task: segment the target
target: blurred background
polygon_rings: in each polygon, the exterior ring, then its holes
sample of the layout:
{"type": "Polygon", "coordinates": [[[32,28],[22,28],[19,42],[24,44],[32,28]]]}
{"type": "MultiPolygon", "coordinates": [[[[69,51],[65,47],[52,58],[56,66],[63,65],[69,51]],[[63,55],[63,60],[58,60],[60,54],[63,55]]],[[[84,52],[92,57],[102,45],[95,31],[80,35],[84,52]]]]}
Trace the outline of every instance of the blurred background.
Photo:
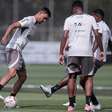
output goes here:
{"type": "MultiPolygon", "coordinates": [[[[63,26],[65,18],[70,15],[71,11],[71,5],[73,1],[74,0],[59,0],[61,1],[55,0],[0,0],[0,15],[1,13],[0,20],[0,38],[1,40],[2,36],[6,29],[8,25],[15,21],[22,19],[24,18],[22,17],[34,15],[39,9],[45,6],[49,7],[52,13],[52,17],[48,22],[41,25],[37,25],[34,30],[32,36],[33,34],[32,38],[30,38],[31,41],[29,45],[25,49],[23,53],[25,58],[25,61],[28,63],[57,63],[59,44],[60,39],[62,38],[63,32],[63,26]],[[28,49],[33,49],[33,51],[31,50],[28,49]],[[30,60],[29,58],[30,56],[30,60]]],[[[111,30],[112,28],[112,15],[111,10],[112,4],[112,0],[81,0],[84,2],[84,6],[85,12],[89,13],[93,10],[97,8],[100,8],[104,10],[105,14],[105,20],[110,27],[111,30]]],[[[106,54],[110,54],[109,52],[106,54]]],[[[108,62],[110,62],[109,59],[108,62]]]]}
{"type": "MultiPolygon", "coordinates": [[[[59,41],[62,36],[63,27],[64,21],[65,18],[70,15],[71,9],[71,5],[73,1],[74,0],[59,0],[61,1],[55,0],[0,0],[0,15],[1,13],[0,20],[0,37],[1,37],[4,31],[8,25],[15,21],[22,19],[23,17],[35,14],[38,10],[44,6],[45,6],[49,7],[52,13],[52,17],[49,21],[49,22],[43,25],[36,26],[38,27],[38,30],[34,31],[35,33],[32,39],[32,40],[41,41],[59,41]]],[[[82,0],[84,3],[85,8],[85,12],[91,13],[90,12],[93,10],[97,8],[100,8],[104,10],[105,14],[105,20],[110,27],[111,29],[112,27],[112,15],[111,10],[112,4],[112,0],[82,0]]]]}

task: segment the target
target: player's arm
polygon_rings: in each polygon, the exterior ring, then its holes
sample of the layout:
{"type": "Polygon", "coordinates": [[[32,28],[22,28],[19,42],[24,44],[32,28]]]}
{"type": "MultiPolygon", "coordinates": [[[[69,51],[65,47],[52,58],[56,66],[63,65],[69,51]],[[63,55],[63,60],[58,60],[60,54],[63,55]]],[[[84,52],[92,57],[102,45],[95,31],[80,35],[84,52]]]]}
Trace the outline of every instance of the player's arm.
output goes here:
{"type": "Polygon", "coordinates": [[[98,45],[96,41],[96,39],[93,44],[93,54],[95,52],[98,47],[98,45]]]}
{"type": "Polygon", "coordinates": [[[101,61],[103,61],[104,57],[104,52],[103,48],[102,39],[101,40],[102,36],[101,37],[100,33],[98,33],[98,30],[93,30],[93,31],[95,35],[95,40],[97,44],[98,48],[99,46],[100,52],[101,61]]]}
{"type": "Polygon", "coordinates": [[[111,58],[112,56],[112,36],[109,26],[108,28],[108,32],[107,30],[109,38],[108,42],[108,46],[111,52],[111,58]]]}
{"type": "Polygon", "coordinates": [[[9,26],[6,31],[2,38],[1,43],[3,44],[7,44],[8,38],[11,32],[16,28],[22,27],[20,26],[22,25],[18,22],[16,22],[10,25],[9,26]]]}
{"type": "Polygon", "coordinates": [[[62,40],[61,41],[60,46],[59,59],[59,63],[62,64],[64,63],[64,52],[66,45],[68,37],[68,35],[69,31],[67,30],[65,30],[63,36],[62,40]]]}
{"type": "Polygon", "coordinates": [[[107,27],[107,34],[108,36],[110,41],[112,42],[112,35],[111,31],[109,27],[107,27]]]}
{"type": "MultiPolygon", "coordinates": [[[[97,44],[96,38],[93,44],[93,54],[95,52],[98,47],[98,42],[97,44]]],[[[101,39],[102,37],[102,33],[100,33],[98,34],[101,39]]]]}
{"type": "Polygon", "coordinates": [[[92,24],[92,29],[95,36],[95,40],[97,44],[98,48],[99,46],[100,52],[100,57],[102,62],[104,58],[104,52],[102,42],[102,38],[101,40],[102,37],[99,32],[103,32],[99,30],[102,30],[100,29],[99,29],[95,19],[96,18],[92,17],[92,22],[91,20],[92,24]]]}

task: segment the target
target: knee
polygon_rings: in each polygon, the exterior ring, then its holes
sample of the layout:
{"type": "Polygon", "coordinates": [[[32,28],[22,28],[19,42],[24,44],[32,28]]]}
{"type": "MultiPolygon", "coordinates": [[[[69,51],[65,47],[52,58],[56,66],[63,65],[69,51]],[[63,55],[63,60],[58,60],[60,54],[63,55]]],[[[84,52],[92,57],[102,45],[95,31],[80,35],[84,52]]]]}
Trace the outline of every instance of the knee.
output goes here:
{"type": "Polygon", "coordinates": [[[11,78],[15,77],[16,75],[16,70],[14,69],[9,69],[8,74],[11,78]]]}
{"type": "Polygon", "coordinates": [[[77,75],[73,74],[69,74],[69,79],[76,79],[77,77],[77,75]]]}
{"type": "Polygon", "coordinates": [[[25,80],[26,82],[27,77],[26,73],[25,75],[21,75],[20,78],[20,80],[24,82],[25,80]]]}
{"type": "Polygon", "coordinates": [[[18,74],[18,76],[19,80],[23,82],[26,81],[27,77],[27,75],[25,74],[18,74]]]}
{"type": "Polygon", "coordinates": [[[22,76],[22,80],[25,81],[27,79],[27,75],[26,74],[22,76]]]}
{"type": "Polygon", "coordinates": [[[81,77],[80,80],[80,84],[81,86],[85,85],[86,82],[89,81],[93,80],[93,76],[84,76],[86,77],[81,77]]]}

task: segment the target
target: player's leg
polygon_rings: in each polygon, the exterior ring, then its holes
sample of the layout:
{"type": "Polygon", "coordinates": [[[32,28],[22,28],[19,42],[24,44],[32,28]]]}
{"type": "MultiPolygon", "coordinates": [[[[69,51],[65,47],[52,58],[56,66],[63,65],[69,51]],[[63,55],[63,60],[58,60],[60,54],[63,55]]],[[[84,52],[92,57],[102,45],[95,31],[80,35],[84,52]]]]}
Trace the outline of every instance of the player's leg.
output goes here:
{"type": "MultiPolygon", "coordinates": [[[[94,109],[96,110],[100,110],[101,108],[101,106],[99,102],[94,93],[94,89],[92,92],[91,100],[93,105],[94,105],[94,109]]],[[[93,75],[95,75],[98,70],[105,64],[99,61],[100,60],[95,59],[93,71],[93,75]]]]}
{"type": "Polygon", "coordinates": [[[69,100],[69,106],[73,106],[74,108],[74,103],[76,103],[76,75],[72,74],[69,74],[68,86],[68,90],[69,100]]]}
{"type": "Polygon", "coordinates": [[[90,105],[90,104],[92,100],[91,99],[93,87],[93,79],[92,78],[94,77],[90,76],[87,76],[85,80],[85,90],[86,100],[86,104],[90,105]]]}
{"type": "MultiPolygon", "coordinates": [[[[92,89],[91,101],[93,104],[94,105],[98,105],[99,103],[95,95],[93,90],[92,89]]],[[[80,78],[80,84],[84,91],[85,91],[85,78],[80,78]]],[[[90,80],[92,80],[91,78],[90,80]]]]}
{"type": "Polygon", "coordinates": [[[46,96],[47,97],[49,97],[57,91],[63,87],[67,85],[68,80],[68,76],[67,76],[57,84],[51,87],[42,85],[40,87],[43,92],[46,96]]]}
{"type": "Polygon", "coordinates": [[[66,77],[65,75],[64,79],[60,80],[58,83],[51,87],[42,85],[40,87],[44,94],[48,97],[49,97],[57,91],[63,87],[67,85],[68,80],[67,69],[66,68],[67,64],[66,66],[67,62],[67,57],[64,57],[65,71],[66,77]]]}
{"type": "Polygon", "coordinates": [[[17,71],[18,79],[15,83],[13,87],[10,95],[15,97],[17,93],[18,93],[21,88],[23,84],[26,80],[27,78],[27,74],[25,69],[23,70],[19,70],[17,71]]]}
{"type": "MultiPolygon", "coordinates": [[[[86,100],[85,110],[91,110],[90,103],[91,105],[91,98],[92,94],[93,82],[92,83],[93,79],[92,77],[85,76],[81,76],[80,79],[80,84],[82,87],[85,93],[86,98],[85,96],[86,100]]],[[[93,110],[93,107],[92,108],[93,110]]]]}
{"type": "Polygon", "coordinates": [[[61,88],[67,85],[68,81],[68,77],[69,78],[67,74],[68,74],[67,71],[67,56],[65,56],[64,59],[64,64],[65,68],[64,66],[65,71],[65,75],[67,75],[63,78],[65,79],[60,80],[58,84],[54,85],[51,89],[52,93],[54,93],[61,88]]]}
{"type": "Polygon", "coordinates": [[[68,93],[69,101],[68,112],[70,111],[70,112],[74,111],[74,108],[75,104],[74,106],[76,94],[76,76],[75,78],[74,74],[69,74],[68,87],[68,93]]]}
{"type": "Polygon", "coordinates": [[[90,112],[88,111],[93,111],[93,106],[91,104],[91,99],[93,87],[93,76],[91,75],[90,74],[93,68],[93,58],[91,57],[83,57],[81,61],[82,69],[82,74],[84,75],[81,76],[82,78],[85,82],[85,88],[84,86],[85,90],[86,102],[85,106],[84,110],[85,108],[85,111],[90,112]]]}
{"type": "MultiPolygon", "coordinates": [[[[92,105],[93,103],[93,108],[96,110],[100,110],[101,108],[101,106],[99,102],[94,93],[94,90],[92,90],[91,99],[92,105]]],[[[85,79],[81,77],[80,80],[80,84],[85,92],[85,79]]],[[[91,77],[92,78],[88,80],[92,80],[90,81],[93,82],[93,78],[91,77]]]]}
{"type": "Polygon", "coordinates": [[[67,76],[62,80],[60,80],[58,84],[55,85],[51,88],[52,94],[54,93],[61,88],[67,85],[68,80],[68,76],[67,76]]]}
{"type": "Polygon", "coordinates": [[[9,80],[13,78],[16,74],[16,67],[15,66],[18,61],[18,57],[19,53],[18,55],[17,51],[11,49],[9,50],[8,50],[6,54],[7,54],[7,60],[9,67],[8,65],[8,70],[4,76],[0,79],[0,89],[2,89],[5,84],[8,83],[9,80]]]}
{"type": "Polygon", "coordinates": [[[13,87],[10,95],[15,96],[16,96],[17,92],[18,93],[26,79],[27,79],[27,76],[25,64],[21,53],[19,52],[18,51],[19,56],[18,61],[15,66],[15,67],[17,70],[18,79],[15,83],[13,87]]]}
{"type": "Polygon", "coordinates": [[[14,77],[15,77],[16,73],[16,69],[15,68],[11,68],[10,70],[9,68],[5,75],[3,75],[3,76],[0,80],[0,91],[8,82],[8,81],[14,77]]]}
{"type": "Polygon", "coordinates": [[[77,57],[72,56],[68,57],[67,67],[69,76],[68,83],[68,93],[69,101],[68,112],[70,112],[74,111],[74,104],[76,100],[76,84],[77,86],[76,81],[77,75],[80,74],[81,70],[80,69],[79,62],[79,58],[77,57]]]}

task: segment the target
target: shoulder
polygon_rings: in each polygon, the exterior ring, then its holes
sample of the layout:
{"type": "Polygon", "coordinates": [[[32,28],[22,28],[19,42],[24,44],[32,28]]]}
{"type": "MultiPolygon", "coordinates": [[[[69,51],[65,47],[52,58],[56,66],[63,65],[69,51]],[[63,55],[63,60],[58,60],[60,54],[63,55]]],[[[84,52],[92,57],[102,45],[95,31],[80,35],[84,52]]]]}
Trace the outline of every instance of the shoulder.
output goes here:
{"type": "Polygon", "coordinates": [[[29,23],[34,23],[35,25],[36,21],[36,20],[34,16],[27,16],[29,17],[25,17],[24,16],[23,21],[25,21],[29,23]]]}
{"type": "Polygon", "coordinates": [[[100,23],[99,21],[99,26],[103,28],[102,29],[106,30],[110,30],[109,26],[107,25],[105,21],[101,21],[100,23]]]}
{"type": "Polygon", "coordinates": [[[94,17],[88,14],[84,14],[84,16],[90,19],[94,19],[94,17]]]}
{"type": "Polygon", "coordinates": [[[71,21],[72,20],[74,16],[73,15],[68,17],[64,20],[67,21],[71,21]]]}
{"type": "Polygon", "coordinates": [[[26,16],[28,17],[24,17],[23,20],[26,20],[31,21],[35,20],[34,16],[26,16]]]}
{"type": "Polygon", "coordinates": [[[83,14],[83,15],[85,18],[86,19],[89,21],[95,21],[95,18],[92,16],[88,14],[83,14]]]}

